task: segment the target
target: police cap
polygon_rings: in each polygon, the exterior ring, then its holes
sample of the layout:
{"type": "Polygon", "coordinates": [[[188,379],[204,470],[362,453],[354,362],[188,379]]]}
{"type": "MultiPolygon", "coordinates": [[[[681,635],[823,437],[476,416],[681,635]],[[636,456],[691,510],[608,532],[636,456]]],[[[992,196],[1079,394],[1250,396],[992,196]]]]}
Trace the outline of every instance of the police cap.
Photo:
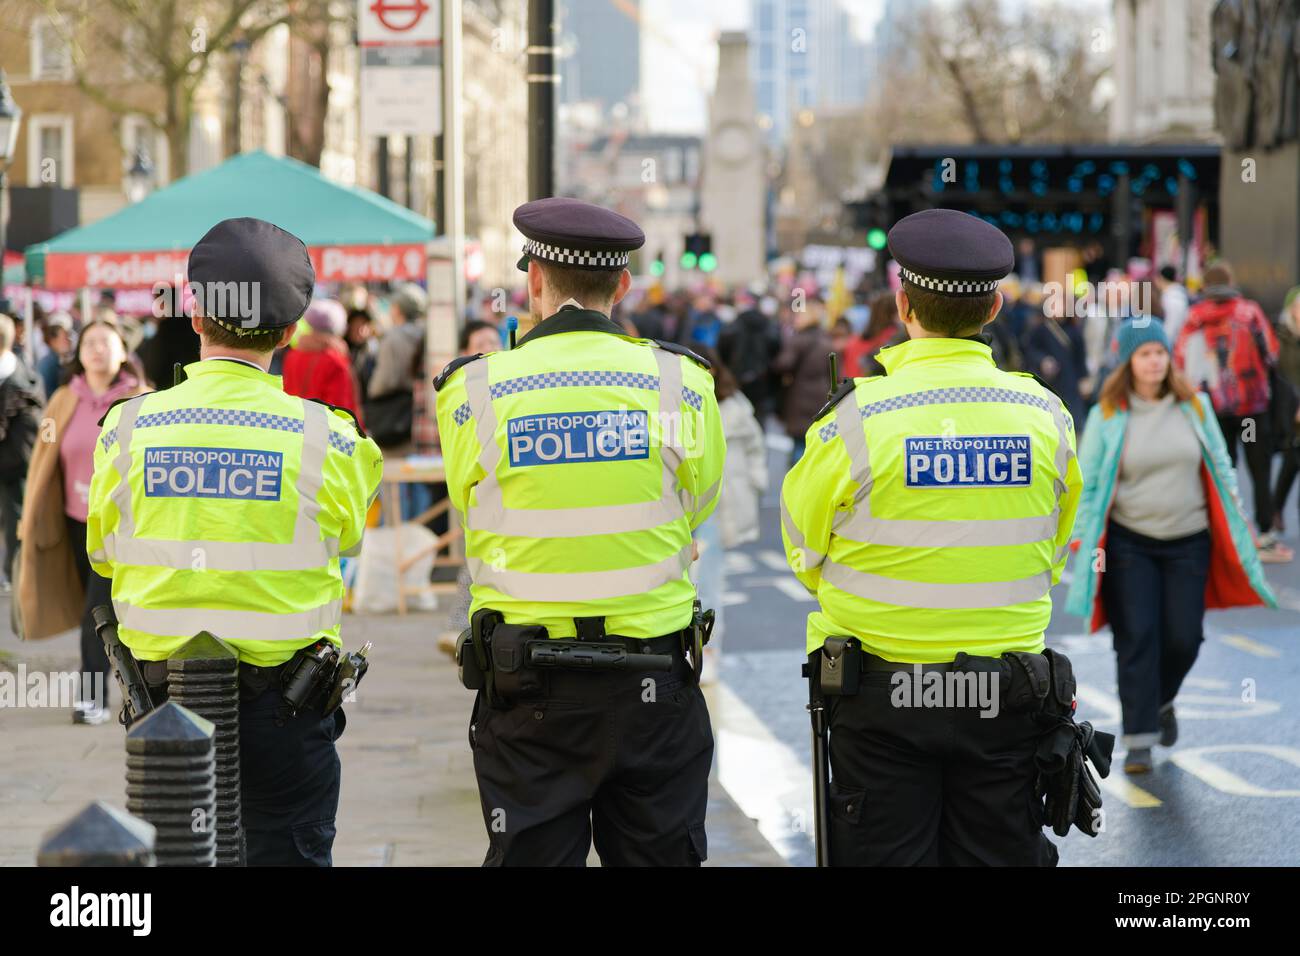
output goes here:
{"type": "Polygon", "coordinates": [[[518,269],[527,271],[529,259],[594,270],[619,271],[627,267],[631,252],[644,244],[645,236],[640,227],[630,219],[605,208],[571,198],[553,197],[527,203],[514,210],[513,222],[525,239],[522,258],[518,262],[518,269]]]}
{"type": "Polygon", "coordinates": [[[303,316],[311,297],[316,276],[303,241],[274,224],[254,218],[234,218],[217,223],[192,249],[188,262],[189,283],[200,313],[235,334],[248,335],[263,331],[281,329],[297,322],[303,316]]]}
{"type": "Polygon", "coordinates": [[[958,297],[983,295],[997,290],[999,283],[1014,268],[1014,250],[1008,237],[996,227],[973,215],[951,209],[929,209],[907,216],[894,225],[888,235],[888,249],[900,266],[902,278],[916,286],[943,295],[958,297]]]}

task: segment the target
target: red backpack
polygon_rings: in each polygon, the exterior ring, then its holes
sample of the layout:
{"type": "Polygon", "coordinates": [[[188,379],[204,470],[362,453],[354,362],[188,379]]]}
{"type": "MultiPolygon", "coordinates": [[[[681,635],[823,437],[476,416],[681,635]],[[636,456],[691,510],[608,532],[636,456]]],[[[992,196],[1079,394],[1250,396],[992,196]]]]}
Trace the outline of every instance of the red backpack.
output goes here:
{"type": "Polygon", "coordinates": [[[1266,412],[1270,402],[1269,370],[1275,359],[1277,348],[1273,333],[1257,304],[1241,296],[1226,300],[1205,300],[1193,306],[1179,338],[1176,353],[1177,364],[1186,372],[1192,384],[1205,390],[1210,396],[1217,416],[1243,417],[1266,412]]]}

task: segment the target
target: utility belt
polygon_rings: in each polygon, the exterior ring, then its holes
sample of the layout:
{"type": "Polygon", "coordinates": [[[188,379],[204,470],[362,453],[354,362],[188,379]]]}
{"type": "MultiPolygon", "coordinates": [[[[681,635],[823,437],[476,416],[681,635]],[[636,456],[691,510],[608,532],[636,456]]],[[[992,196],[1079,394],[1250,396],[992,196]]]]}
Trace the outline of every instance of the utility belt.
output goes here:
{"type": "MultiPolygon", "coordinates": [[[[238,667],[241,700],[251,700],[274,688],[280,689],[283,703],[291,717],[314,705],[319,705],[323,718],[333,714],[369,670],[367,655],[373,644],[367,641],[358,652],[340,656],[338,648],[331,642],[322,639],[315,644],[299,649],[290,660],[270,667],[261,667],[241,661],[238,667]]],[[[137,661],[139,672],[153,700],[160,700],[168,682],[167,660],[155,661],[137,661]]]]}
{"type": "Polygon", "coordinates": [[[552,670],[587,672],[630,671],[670,671],[677,660],[686,659],[698,684],[703,664],[702,650],[710,639],[715,612],[702,610],[698,600],[694,603],[691,623],[681,631],[658,637],[644,639],[605,634],[603,617],[575,619],[576,638],[550,638],[545,625],[505,623],[501,613],[484,607],[475,613],[457,641],[455,655],[461,682],[467,689],[482,690],[493,708],[506,709],[518,698],[537,695],[545,691],[545,673],[552,670]]]}
{"type": "Polygon", "coordinates": [[[863,650],[857,638],[846,636],[829,637],[804,667],[804,676],[810,680],[810,707],[819,706],[825,697],[858,695],[863,672],[910,672],[919,667],[922,672],[990,673],[999,675],[999,708],[1011,714],[1028,714],[1042,728],[1035,757],[1038,774],[1035,791],[1044,801],[1046,823],[1059,836],[1066,836],[1072,824],[1091,837],[1101,831],[1101,791],[1085,762],[1090,760],[1102,778],[1108,777],[1115,735],[1095,731],[1090,722],[1075,723],[1076,683],[1069,658],[1050,647],[1039,653],[1009,651],[996,658],[957,654],[953,661],[923,664],[892,663],[863,650]]]}

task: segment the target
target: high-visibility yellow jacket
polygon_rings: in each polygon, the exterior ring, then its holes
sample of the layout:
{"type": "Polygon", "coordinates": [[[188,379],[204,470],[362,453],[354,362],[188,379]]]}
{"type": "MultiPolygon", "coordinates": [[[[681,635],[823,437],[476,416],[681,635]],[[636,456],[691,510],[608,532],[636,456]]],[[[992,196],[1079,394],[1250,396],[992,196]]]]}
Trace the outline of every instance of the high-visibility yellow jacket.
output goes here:
{"type": "Polygon", "coordinates": [[[711,374],[695,359],[642,339],[630,338],[603,313],[568,307],[537,325],[512,350],[454,363],[436,380],[438,422],[451,501],[463,516],[474,612],[485,606],[503,613],[506,623],[543,623],[551,637],[573,637],[576,617],[604,617],[606,633],[641,638],[668,634],[689,624],[695,592],[687,573],[692,554],[692,533],[718,504],[725,448],[711,374]]]}
{"type": "Polygon", "coordinates": [[[784,479],[781,502],[782,534],[791,568],[821,604],[808,618],[807,648],[810,653],[829,635],[854,635],[869,652],[889,660],[924,663],[952,660],[958,651],[994,657],[1007,650],[1040,651],[1051,611],[1050,587],[1060,579],[1082,486],[1072,420],[1058,397],[1029,376],[997,370],[987,345],[970,339],[927,338],[908,341],[878,353],[886,376],[861,379],[808,429],[806,453],[784,479]]]}
{"type": "Polygon", "coordinates": [[[288,660],[296,649],[326,637],[338,645],[343,591],[338,557],[359,552],[367,507],[378,492],[383,457],[373,440],[360,437],[348,413],[283,393],[280,378],[238,361],[212,359],[186,365],[187,380],[174,388],[124,401],[108,411],[96,449],[87,523],[87,547],[95,572],[112,579],[112,597],[121,639],[140,660],[164,660],[196,633],[205,630],[232,644],[244,662],[270,667],[288,660]]]}

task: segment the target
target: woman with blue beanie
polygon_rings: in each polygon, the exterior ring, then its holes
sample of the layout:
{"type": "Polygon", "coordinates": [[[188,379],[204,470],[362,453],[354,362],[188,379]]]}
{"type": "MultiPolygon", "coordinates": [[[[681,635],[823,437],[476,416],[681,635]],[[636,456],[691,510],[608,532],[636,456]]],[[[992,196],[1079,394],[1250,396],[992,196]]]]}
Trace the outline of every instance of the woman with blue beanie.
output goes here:
{"type": "Polygon", "coordinates": [[[1153,746],[1172,746],[1179,735],[1173,702],[1200,649],[1205,609],[1257,605],[1278,606],[1265,580],[1248,523],[1237,501],[1235,475],[1209,397],[1194,390],[1173,366],[1163,324],[1149,316],[1124,321],[1117,334],[1119,364],[1105,382],[1085,426],[1079,455],[1084,487],[1075,526],[1076,547],[1066,611],[1089,618],[1092,632],[1109,622],[1113,635],[1128,774],[1151,770],[1153,746]]]}

